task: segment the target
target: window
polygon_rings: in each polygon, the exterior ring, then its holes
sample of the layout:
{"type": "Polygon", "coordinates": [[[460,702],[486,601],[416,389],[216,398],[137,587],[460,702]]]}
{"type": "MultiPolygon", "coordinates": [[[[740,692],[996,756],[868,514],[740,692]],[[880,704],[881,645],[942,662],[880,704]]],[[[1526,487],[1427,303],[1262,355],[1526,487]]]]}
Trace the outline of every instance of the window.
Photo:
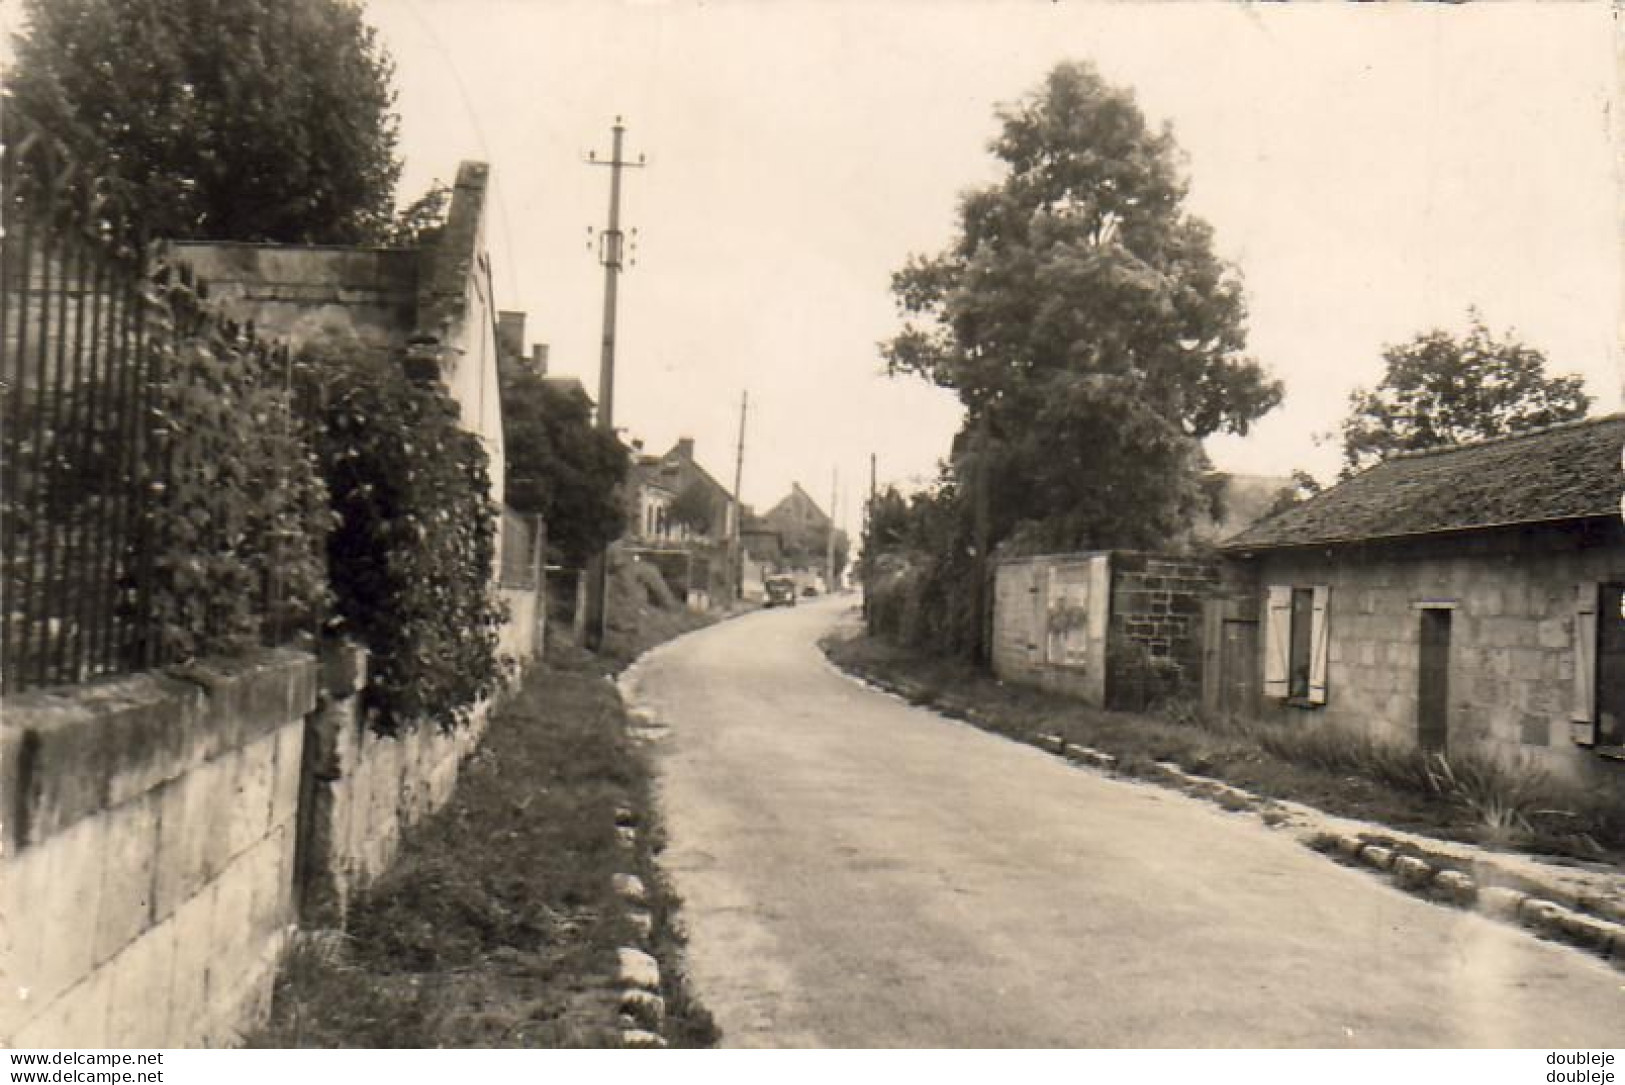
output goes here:
{"type": "Polygon", "coordinates": [[[1322,705],[1327,701],[1327,669],[1329,642],[1329,587],[1325,585],[1306,587],[1273,584],[1268,589],[1265,637],[1264,691],[1266,696],[1303,704],[1322,705]]]}
{"type": "Polygon", "coordinates": [[[1610,752],[1625,751],[1625,582],[1583,583],[1577,589],[1574,652],[1574,719],[1583,725],[1578,737],[1581,742],[1610,752]]]}

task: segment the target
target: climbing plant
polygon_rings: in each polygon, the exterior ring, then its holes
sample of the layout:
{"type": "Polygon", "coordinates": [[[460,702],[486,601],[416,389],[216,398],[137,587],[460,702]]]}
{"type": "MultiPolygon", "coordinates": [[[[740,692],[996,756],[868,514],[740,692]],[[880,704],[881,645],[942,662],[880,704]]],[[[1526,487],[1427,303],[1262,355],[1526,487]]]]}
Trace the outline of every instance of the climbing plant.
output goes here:
{"type": "Polygon", "coordinates": [[[444,731],[467,723],[476,704],[496,693],[505,675],[497,639],[506,614],[491,584],[498,519],[491,497],[487,455],[478,439],[460,427],[456,405],[438,384],[409,381],[395,362],[354,352],[308,358],[300,368],[301,399],[338,521],[327,545],[336,609],[331,629],[358,638],[372,653],[366,698],[373,728],[381,733],[396,734],[431,720],[444,731]]]}

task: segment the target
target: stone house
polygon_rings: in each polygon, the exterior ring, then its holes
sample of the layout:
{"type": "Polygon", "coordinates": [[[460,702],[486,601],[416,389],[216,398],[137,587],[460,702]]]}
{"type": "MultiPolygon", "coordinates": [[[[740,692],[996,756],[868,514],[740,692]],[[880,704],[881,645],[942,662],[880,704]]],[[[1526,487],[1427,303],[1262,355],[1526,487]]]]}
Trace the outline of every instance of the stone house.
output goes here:
{"type": "Polygon", "coordinates": [[[1229,539],[1219,548],[1228,561],[1226,596],[1210,607],[1205,699],[1210,707],[1290,718],[1308,726],[1341,725],[1439,750],[1478,749],[1625,791],[1625,529],[1620,512],[1625,415],[1613,415],[1490,440],[1398,455],[1229,539]]]}

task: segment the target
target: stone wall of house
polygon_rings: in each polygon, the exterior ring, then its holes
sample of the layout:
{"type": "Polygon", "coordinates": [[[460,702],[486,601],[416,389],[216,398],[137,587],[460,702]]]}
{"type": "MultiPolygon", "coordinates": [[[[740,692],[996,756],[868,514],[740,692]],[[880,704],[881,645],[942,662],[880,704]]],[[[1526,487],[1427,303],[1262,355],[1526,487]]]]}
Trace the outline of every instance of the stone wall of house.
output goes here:
{"type": "Polygon", "coordinates": [[[1265,590],[1269,585],[1329,586],[1327,704],[1309,709],[1266,699],[1266,711],[1320,719],[1406,741],[1416,741],[1421,615],[1423,603],[1452,607],[1449,676],[1448,748],[1476,747],[1512,760],[1528,757],[1554,771],[1625,790],[1625,765],[1605,762],[1573,741],[1575,608],[1579,583],[1625,580],[1625,545],[1609,534],[1599,539],[1549,528],[1414,544],[1299,552],[1267,552],[1256,559],[1254,604],[1262,622],[1265,590]]]}
{"type": "Polygon", "coordinates": [[[147,674],[7,698],[0,789],[5,798],[0,898],[3,992],[0,996],[0,1047],[176,1047],[229,1044],[268,1009],[275,968],[295,915],[293,867],[305,719],[317,700],[316,663],[306,654],[274,649],[224,667],[194,667],[182,677],[147,674]]]}
{"type": "Polygon", "coordinates": [[[1166,697],[1195,697],[1200,691],[1202,663],[1203,601],[1212,594],[1220,579],[1216,561],[1209,558],[1138,552],[1113,552],[1108,664],[1108,703],[1116,707],[1139,708],[1166,697]]]}
{"type": "Polygon", "coordinates": [[[1138,708],[1168,696],[1195,695],[1200,687],[1202,658],[1202,602],[1218,582],[1216,562],[1202,557],[1127,551],[1032,556],[1001,562],[995,574],[992,657],[995,674],[1071,696],[1096,706],[1138,708]]]}

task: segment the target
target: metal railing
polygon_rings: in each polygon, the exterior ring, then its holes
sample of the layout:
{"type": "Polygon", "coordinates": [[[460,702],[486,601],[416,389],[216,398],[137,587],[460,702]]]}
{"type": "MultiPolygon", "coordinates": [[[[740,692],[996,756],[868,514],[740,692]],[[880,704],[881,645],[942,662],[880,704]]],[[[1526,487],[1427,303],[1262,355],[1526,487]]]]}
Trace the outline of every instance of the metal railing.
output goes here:
{"type": "MultiPolygon", "coordinates": [[[[175,662],[150,605],[166,531],[163,499],[174,447],[162,412],[165,350],[190,337],[229,343],[235,356],[270,380],[289,371],[286,349],[261,341],[199,304],[189,276],[153,257],[136,217],[126,213],[114,185],[84,168],[63,144],[10,108],[0,124],[0,226],[0,525],[0,687],[7,691],[81,681],[175,662]],[[167,289],[183,281],[189,290],[167,289]]],[[[267,614],[278,614],[274,562],[263,605],[267,614]]]]}

